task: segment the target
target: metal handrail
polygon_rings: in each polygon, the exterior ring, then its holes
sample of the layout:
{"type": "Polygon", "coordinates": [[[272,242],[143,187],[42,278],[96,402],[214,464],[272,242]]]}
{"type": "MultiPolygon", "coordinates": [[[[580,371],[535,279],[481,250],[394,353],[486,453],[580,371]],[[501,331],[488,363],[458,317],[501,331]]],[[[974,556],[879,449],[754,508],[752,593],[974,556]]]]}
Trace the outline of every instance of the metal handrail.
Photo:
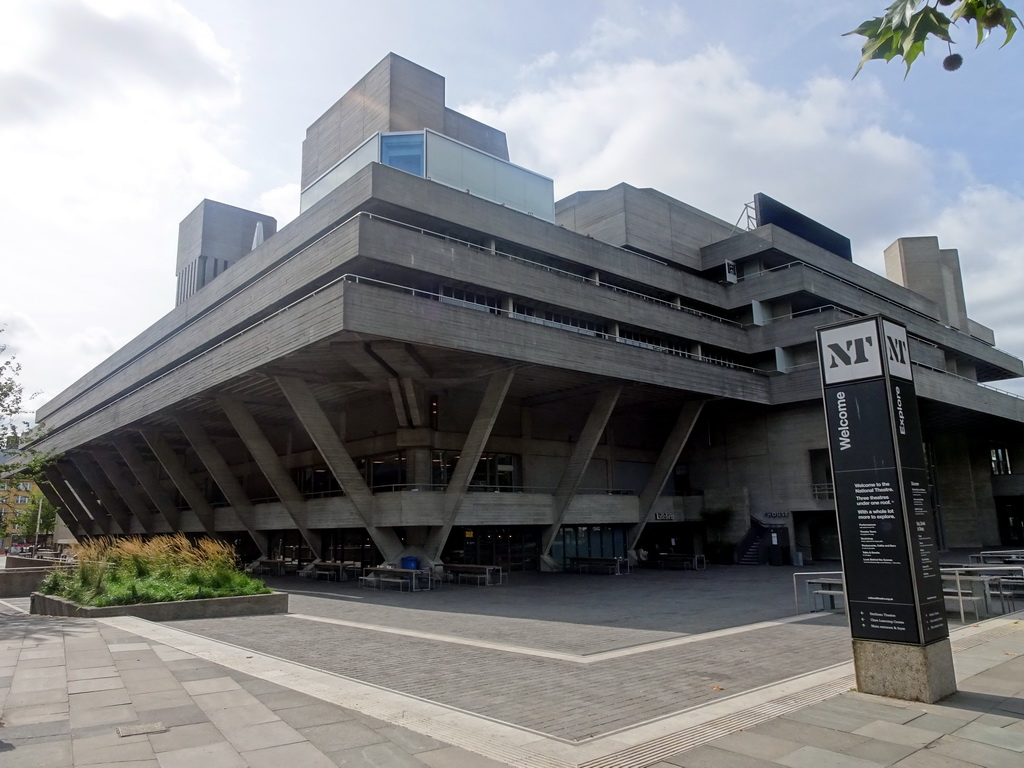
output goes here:
{"type": "Polygon", "coordinates": [[[834,576],[843,577],[843,571],[831,571],[815,572],[799,571],[794,573],[792,578],[793,582],[795,609],[796,614],[801,614],[800,606],[798,578],[804,577],[821,576],[821,577],[834,576]]]}
{"type": "MultiPolygon", "coordinates": [[[[375,214],[366,213],[362,215],[422,234],[456,243],[486,255],[496,256],[578,281],[587,283],[679,311],[683,311],[707,319],[740,327],[744,326],[739,322],[699,310],[676,304],[670,301],[602,282],[598,279],[592,278],[535,261],[513,254],[484,246],[441,233],[375,214]]],[[[611,244],[606,244],[635,257],[641,257],[665,265],[663,262],[611,244]]]]}
{"type": "MultiPolygon", "coordinates": [[[[940,575],[954,576],[961,617],[961,623],[965,623],[965,618],[961,596],[960,575],[975,572],[1007,571],[1020,573],[1022,581],[1024,578],[1024,565],[992,565],[988,566],[950,566],[940,567],[940,575]]],[[[811,572],[801,571],[795,572],[792,577],[793,583],[795,611],[797,615],[801,613],[798,579],[815,576],[837,576],[845,580],[844,571],[811,572]]]]}

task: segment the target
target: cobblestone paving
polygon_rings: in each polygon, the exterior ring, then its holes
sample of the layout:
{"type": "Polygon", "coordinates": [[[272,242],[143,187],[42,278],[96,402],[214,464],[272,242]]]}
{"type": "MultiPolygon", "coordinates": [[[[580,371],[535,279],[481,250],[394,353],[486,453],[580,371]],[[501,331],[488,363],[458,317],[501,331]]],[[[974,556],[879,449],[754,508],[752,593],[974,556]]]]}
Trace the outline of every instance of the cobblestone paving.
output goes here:
{"type": "MultiPolygon", "coordinates": [[[[368,630],[312,622],[285,616],[175,622],[172,626],[260,652],[280,656],[321,669],[571,741],[582,740],[849,659],[849,636],[843,617],[827,616],[806,622],[764,628],[588,666],[430,640],[400,638],[368,630]]],[[[575,632],[587,633],[592,627],[571,625],[575,632]]],[[[458,625],[449,625],[448,632],[458,632],[458,625]]]]}
{"type": "Polygon", "coordinates": [[[457,625],[460,637],[568,653],[590,654],[789,616],[795,612],[792,587],[793,569],[776,569],[712,566],[706,571],[679,571],[641,570],[627,576],[513,573],[511,585],[499,587],[451,586],[437,592],[399,593],[360,589],[355,582],[333,583],[280,579],[267,580],[270,585],[290,592],[290,612],[446,635],[457,625]],[[580,632],[577,625],[586,625],[586,632],[580,632]]]}

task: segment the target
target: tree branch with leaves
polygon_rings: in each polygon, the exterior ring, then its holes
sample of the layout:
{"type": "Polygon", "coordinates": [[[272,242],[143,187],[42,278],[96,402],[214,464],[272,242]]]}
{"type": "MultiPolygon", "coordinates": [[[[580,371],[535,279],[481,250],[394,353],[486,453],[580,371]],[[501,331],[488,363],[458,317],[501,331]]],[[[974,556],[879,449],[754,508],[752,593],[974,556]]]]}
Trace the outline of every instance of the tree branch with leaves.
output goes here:
{"type": "Polygon", "coordinates": [[[969,28],[972,23],[976,27],[977,45],[981,45],[999,27],[1006,33],[1001,47],[1010,42],[1016,31],[1015,19],[1019,21],[1018,14],[999,0],[934,0],[934,4],[927,0],[896,0],[886,10],[884,15],[866,21],[846,35],[862,35],[866,40],[862,48],[862,57],[855,73],[854,78],[867,62],[878,59],[888,62],[900,57],[906,65],[908,75],[912,65],[925,50],[926,43],[937,41],[945,42],[949,51],[943,62],[943,67],[950,71],[958,70],[964,61],[960,53],[953,53],[951,30],[962,22],[969,28]],[[940,8],[949,9],[948,15],[940,8]]]}
{"type": "MultiPolygon", "coordinates": [[[[19,379],[21,366],[14,357],[7,354],[7,345],[0,342],[0,473],[15,482],[19,479],[36,480],[51,458],[28,446],[31,442],[43,436],[45,430],[41,424],[32,425],[25,412],[25,400],[31,401],[35,394],[26,395],[19,379]]],[[[5,329],[0,326],[0,334],[5,329]]]]}

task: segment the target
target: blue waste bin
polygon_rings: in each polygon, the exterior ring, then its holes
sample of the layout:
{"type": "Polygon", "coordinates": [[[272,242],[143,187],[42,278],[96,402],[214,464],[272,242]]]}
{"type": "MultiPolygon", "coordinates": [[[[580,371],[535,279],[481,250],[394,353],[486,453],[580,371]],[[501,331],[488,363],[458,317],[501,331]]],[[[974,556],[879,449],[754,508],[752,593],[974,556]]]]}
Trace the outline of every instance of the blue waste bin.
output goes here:
{"type": "Polygon", "coordinates": [[[417,556],[405,556],[401,558],[400,563],[402,569],[418,570],[419,565],[419,561],[417,556]]]}

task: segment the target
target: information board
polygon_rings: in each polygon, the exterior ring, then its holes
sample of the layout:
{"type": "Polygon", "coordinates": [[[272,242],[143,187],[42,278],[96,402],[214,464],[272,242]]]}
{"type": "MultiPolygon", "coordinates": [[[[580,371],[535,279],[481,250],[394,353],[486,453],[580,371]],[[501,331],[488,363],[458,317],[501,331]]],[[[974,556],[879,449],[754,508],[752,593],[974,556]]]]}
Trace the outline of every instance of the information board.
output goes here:
{"type": "Polygon", "coordinates": [[[839,524],[845,585],[853,638],[917,644],[925,644],[948,637],[924,450],[905,327],[876,315],[817,330],[826,418],[839,524]]]}

